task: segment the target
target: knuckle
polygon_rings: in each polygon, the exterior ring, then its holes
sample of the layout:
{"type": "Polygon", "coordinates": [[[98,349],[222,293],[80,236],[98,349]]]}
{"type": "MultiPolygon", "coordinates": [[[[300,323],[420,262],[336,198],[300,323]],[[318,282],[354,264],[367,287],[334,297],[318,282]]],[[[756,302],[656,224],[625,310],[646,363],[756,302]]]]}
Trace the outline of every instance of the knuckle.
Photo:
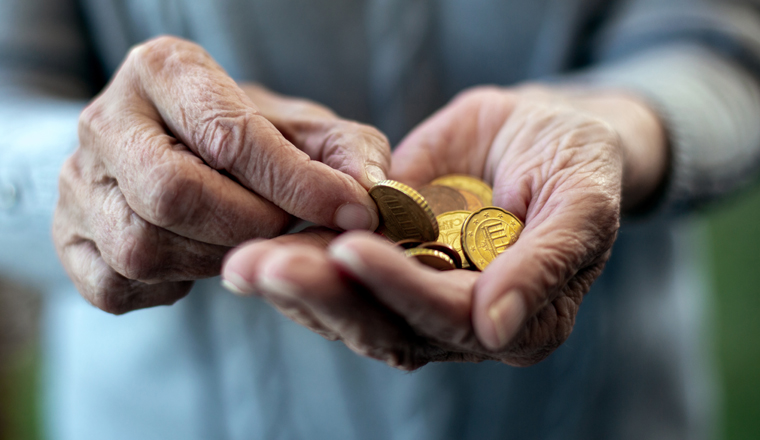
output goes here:
{"type": "Polygon", "coordinates": [[[536,99],[544,99],[552,94],[552,88],[542,83],[536,82],[529,82],[517,86],[514,90],[524,96],[536,99]]]}
{"type": "Polygon", "coordinates": [[[156,250],[143,228],[130,227],[122,231],[118,236],[117,242],[113,244],[113,253],[110,263],[114,270],[130,280],[146,280],[154,278],[158,267],[155,260],[156,250]]]}
{"type": "Polygon", "coordinates": [[[254,120],[258,116],[246,111],[238,111],[226,114],[209,116],[202,124],[204,129],[199,131],[193,141],[196,145],[206,147],[201,149],[204,153],[204,159],[213,169],[230,169],[236,161],[243,159],[245,145],[255,144],[255,137],[263,134],[250,130],[254,120]]]}
{"type": "Polygon", "coordinates": [[[583,251],[585,244],[582,239],[570,231],[558,232],[555,238],[562,246],[546,246],[536,249],[535,260],[539,267],[543,268],[542,274],[542,282],[538,292],[548,292],[553,291],[566,280],[568,276],[581,264],[583,251]]]}
{"type": "Polygon", "coordinates": [[[145,194],[147,216],[151,223],[164,228],[169,228],[195,220],[191,216],[203,191],[203,183],[193,171],[184,167],[177,163],[164,163],[153,168],[150,173],[151,177],[147,183],[145,194]]]}
{"type": "Polygon", "coordinates": [[[325,185],[326,177],[320,169],[310,166],[308,155],[301,164],[294,165],[293,170],[299,170],[297,175],[291,175],[268,173],[270,178],[264,179],[272,183],[267,185],[272,195],[272,200],[280,207],[289,212],[300,210],[314,212],[320,215],[329,211],[337,203],[336,192],[345,193],[349,187],[348,179],[330,182],[341,186],[325,185]],[[318,206],[322,206],[319,213],[313,209],[318,206]]]}
{"type": "Polygon", "coordinates": [[[161,35],[148,40],[134,46],[130,49],[126,59],[139,65],[151,65],[157,62],[163,61],[167,55],[181,45],[188,44],[194,44],[176,37],[165,35],[161,35]]]}
{"type": "Polygon", "coordinates": [[[374,146],[379,147],[378,150],[382,152],[385,156],[390,156],[390,143],[386,135],[384,134],[374,126],[354,122],[354,128],[356,132],[374,146]]]}
{"type": "Polygon", "coordinates": [[[88,138],[89,140],[94,133],[99,133],[103,131],[107,124],[106,110],[101,98],[97,98],[89,103],[82,111],[78,119],[78,136],[81,144],[86,146],[88,138]]]}
{"type": "Polygon", "coordinates": [[[85,298],[94,306],[106,312],[117,315],[123,314],[133,309],[130,305],[132,296],[137,284],[127,279],[115,272],[108,266],[100,266],[99,268],[83,277],[80,275],[74,277],[75,282],[85,298]]]}
{"type": "Polygon", "coordinates": [[[98,280],[97,284],[90,287],[85,296],[92,305],[108,313],[116,315],[122,315],[135,310],[158,306],[169,306],[186,296],[192,286],[192,281],[173,283],[166,283],[151,285],[147,285],[138,281],[126,279],[118,274],[112,272],[98,280]]]}
{"type": "Polygon", "coordinates": [[[155,280],[167,263],[159,254],[159,242],[158,229],[151,225],[134,214],[128,214],[130,218],[125,220],[120,215],[105,211],[102,218],[95,223],[99,224],[94,232],[96,237],[95,242],[103,260],[111,269],[127,280],[155,280]]]}
{"type": "Polygon", "coordinates": [[[466,105],[479,105],[484,101],[499,95],[503,92],[503,89],[492,85],[481,85],[464,90],[455,96],[454,100],[466,105]]]}
{"type": "Polygon", "coordinates": [[[132,310],[123,292],[124,286],[115,276],[103,281],[92,289],[90,303],[99,309],[114,315],[122,315],[132,310]]]}
{"type": "Polygon", "coordinates": [[[80,175],[79,156],[80,152],[77,149],[73,154],[66,158],[61,168],[58,179],[59,194],[63,195],[72,192],[75,180],[80,175]]]}
{"type": "Polygon", "coordinates": [[[208,64],[211,58],[204,49],[196,43],[174,36],[162,35],[146,41],[131,48],[127,56],[125,64],[128,68],[146,69],[152,76],[169,75],[173,75],[184,70],[186,65],[208,64]]]}

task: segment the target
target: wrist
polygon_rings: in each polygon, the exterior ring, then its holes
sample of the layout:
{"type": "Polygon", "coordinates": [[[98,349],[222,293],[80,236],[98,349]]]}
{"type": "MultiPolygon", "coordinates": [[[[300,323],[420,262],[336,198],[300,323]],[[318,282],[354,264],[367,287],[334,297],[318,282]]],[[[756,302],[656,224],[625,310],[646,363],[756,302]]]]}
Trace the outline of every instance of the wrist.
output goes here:
{"type": "Polygon", "coordinates": [[[665,128],[656,112],[643,100],[627,92],[609,91],[578,99],[579,106],[611,124],[620,137],[624,164],[622,184],[622,210],[626,212],[637,211],[653,202],[667,176],[669,163],[669,147],[665,128]]]}

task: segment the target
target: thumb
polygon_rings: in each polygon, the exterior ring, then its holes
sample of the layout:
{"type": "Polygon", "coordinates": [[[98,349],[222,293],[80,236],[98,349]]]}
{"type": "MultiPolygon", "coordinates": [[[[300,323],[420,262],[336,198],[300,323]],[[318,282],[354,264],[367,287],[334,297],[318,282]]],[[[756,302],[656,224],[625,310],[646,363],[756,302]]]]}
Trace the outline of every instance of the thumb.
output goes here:
{"type": "Polygon", "coordinates": [[[604,209],[601,204],[589,204],[576,201],[558,204],[551,213],[539,212],[527,219],[525,228],[518,241],[495,259],[484,271],[475,288],[473,310],[473,323],[479,340],[489,349],[502,350],[515,340],[516,336],[521,333],[519,347],[528,363],[534,363],[547,355],[569,336],[581,300],[601,271],[615,237],[618,224],[618,216],[615,210],[604,209]],[[536,321],[530,321],[535,316],[540,318],[536,321]]]}
{"type": "Polygon", "coordinates": [[[391,160],[390,145],[386,137],[378,130],[371,126],[340,119],[322,122],[323,126],[320,130],[316,130],[307,136],[303,145],[304,149],[310,156],[315,157],[327,165],[352,177],[367,190],[378,182],[386,179],[391,160]]]}

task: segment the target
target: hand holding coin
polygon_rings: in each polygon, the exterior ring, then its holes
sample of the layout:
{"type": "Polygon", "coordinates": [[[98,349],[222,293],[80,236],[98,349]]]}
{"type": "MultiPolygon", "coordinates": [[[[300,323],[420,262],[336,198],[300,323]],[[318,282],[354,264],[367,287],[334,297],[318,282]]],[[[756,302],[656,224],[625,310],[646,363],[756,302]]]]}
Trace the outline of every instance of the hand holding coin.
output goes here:
{"type": "MultiPolygon", "coordinates": [[[[390,177],[423,194],[426,186],[449,174],[470,175],[493,185],[493,202],[463,213],[459,221],[480,220],[493,243],[480,242],[497,257],[481,272],[469,270],[431,270],[416,256],[404,256],[412,249],[425,249],[422,237],[403,240],[399,246],[375,234],[352,232],[341,234],[321,228],[242,246],[227,258],[222,276],[241,292],[260,294],[293,319],[331,339],[339,339],[357,353],[379,359],[397,368],[412,369],[433,361],[475,361],[494,359],[513,365],[531,365],[546,357],[570,335],[580,303],[607,259],[618,228],[624,148],[630,147],[611,124],[559,95],[533,89],[514,91],[493,88],[475,90],[459,97],[412,132],[395,151],[390,177]],[[508,224],[507,212],[526,225],[518,239],[502,250],[500,245],[511,232],[481,210],[491,204],[508,224]],[[480,211],[483,218],[470,217],[480,211]]],[[[443,212],[436,217],[440,236],[457,222],[442,218],[443,212]]],[[[451,196],[444,210],[457,203],[458,197],[451,196]]],[[[623,99],[619,104],[626,111],[633,104],[623,99]]],[[[486,234],[481,229],[473,234],[476,240],[486,234]]],[[[436,253],[420,252],[425,257],[439,258],[436,253]]]]}

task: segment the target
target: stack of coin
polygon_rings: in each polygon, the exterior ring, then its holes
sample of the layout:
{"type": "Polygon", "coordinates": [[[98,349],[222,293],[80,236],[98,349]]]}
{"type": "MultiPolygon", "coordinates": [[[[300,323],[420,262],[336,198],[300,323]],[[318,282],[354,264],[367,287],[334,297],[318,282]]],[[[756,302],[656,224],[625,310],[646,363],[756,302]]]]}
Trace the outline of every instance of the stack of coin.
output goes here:
{"type": "Polygon", "coordinates": [[[388,180],[377,183],[369,191],[377,204],[381,219],[381,225],[378,232],[405,249],[405,255],[437,270],[467,269],[482,270],[517,240],[523,228],[523,224],[515,215],[492,205],[492,188],[482,180],[466,175],[455,174],[441,177],[416,190],[399,182],[388,180]]]}

